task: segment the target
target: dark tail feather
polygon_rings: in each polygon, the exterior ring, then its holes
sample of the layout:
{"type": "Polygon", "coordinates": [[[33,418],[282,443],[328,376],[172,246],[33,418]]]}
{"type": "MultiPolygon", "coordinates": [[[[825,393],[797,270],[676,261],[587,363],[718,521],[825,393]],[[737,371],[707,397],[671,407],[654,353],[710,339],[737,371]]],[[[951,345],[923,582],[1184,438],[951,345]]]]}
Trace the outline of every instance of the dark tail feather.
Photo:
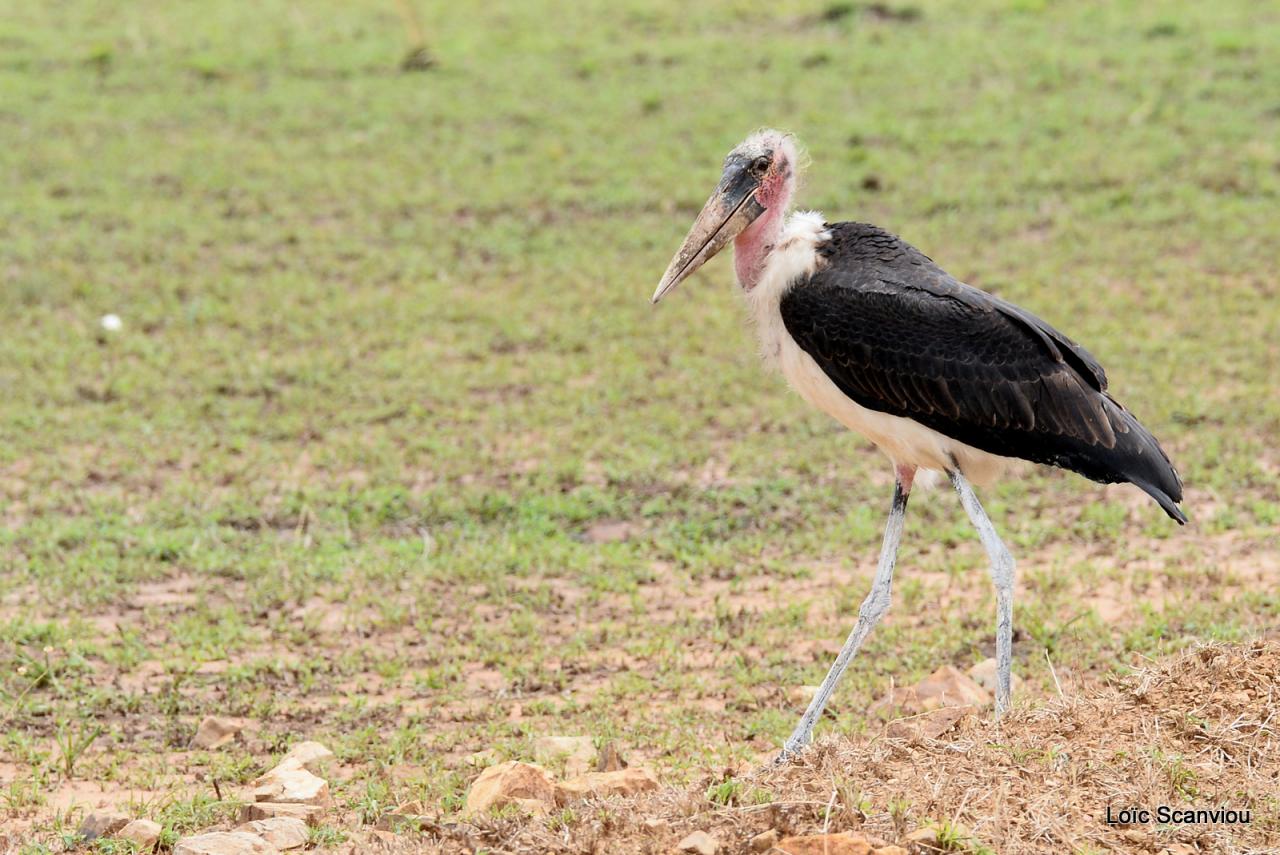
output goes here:
{"type": "Polygon", "coordinates": [[[1178,506],[1170,495],[1154,485],[1138,479],[1134,479],[1130,481],[1151,496],[1170,517],[1181,525],[1188,523],[1188,518],[1178,506]]]}
{"type": "Polygon", "coordinates": [[[1116,465],[1116,474],[1143,490],[1155,500],[1169,517],[1181,524],[1187,524],[1188,518],[1177,504],[1183,500],[1182,482],[1176,470],[1154,436],[1128,411],[1107,395],[1109,415],[1116,435],[1117,443],[1113,452],[1116,465]]]}

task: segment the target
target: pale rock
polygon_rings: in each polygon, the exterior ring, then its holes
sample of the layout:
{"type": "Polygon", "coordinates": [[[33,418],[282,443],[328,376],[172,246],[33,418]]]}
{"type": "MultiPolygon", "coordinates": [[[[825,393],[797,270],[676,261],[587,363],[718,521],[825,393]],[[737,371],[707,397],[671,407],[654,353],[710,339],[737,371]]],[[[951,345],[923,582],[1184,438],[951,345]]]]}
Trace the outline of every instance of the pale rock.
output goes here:
{"type": "Polygon", "coordinates": [[[245,832],[234,832],[216,832],[200,834],[180,839],[174,844],[173,855],[275,855],[277,849],[257,835],[245,832]]]}
{"type": "Polygon", "coordinates": [[[868,714],[888,720],[898,714],[912,715],[947,707],[974,707],[981,709],[992,703],[992,696],[970,677],[952,666],[944,665],[914,686],[895,688],[869,707],[868,714]]]}
{"type": "Polygon", "coordinates": [[[816,834],[787,837],[776,844],[778,849],[792,855],[875,855],[879,852],[868,839],[860,835],[853,835],[846,833],[816,834]]]}
{"type": "Polygon", "coordinates": [[[235,830],[255,834],[279,850],[286,850],[300,848],[306,845],[308,838],[307,826],[301,819],[290,817],[274,817],[269,819],[253,820],[241,826],[235,830]]]}
{"type": "Polygon", "coordinates": [[[937,739],[954,728],[959,721],[969,715],[977,712],[976,708],[971,706],[947,706],[893,721],[886,725],[885,732],[887,737],[916,741],[937,739]]]}
{"type": "Polygon", "coordinates": [[[580,736],[546,736],[536,739],[533,746],[535,758],[542,763],[553,763],[563,758],[566,775],[573,776],[587,772],[596,756],[594,743],[590,737],[580,736]]]}
{"type": "Polygon", "coordinates": [[[254,781],[253,800],[259,802],[279,802],[327,806],[329,802],[329,787],[325,780],[300,767],[281,768],[276,767],[254,781]]]}
{"type": "Polygon", "coordinates": [[[719,841],[704,831],[699,830],[688,835],[677,844],[677,849],[682,852],[691,853],[695,855],[715,855],[719,850],[719,841]]]}
{"type": "Polygon", "coordinates": [[[161,825],[149,819],[138,819],[130,822],[115,833],[115,837],[132,842],[137,846],[140,852],[146,852],[151,850],[159,839],[162,829],[161,825]]]}
{"type": "MultiPolygon", "coordinates": [[[[980,662],[968,669],[967,674],[972,680],[993,696],[997,689],[997,660],[992,656],[980,662]]],[[[1015,672],[1011,677],[1011,694],[1018,691],[1021,680],[1015,672]]]]}
{"type": "Polygon", "coordinates": [[[766,852],[775,847],[779,840],[779,833],[774,829],[769,829],[764,832],[754,835],[749,841],[749,848],[754,852],[766,852]]]}
{"type": "Polygon", "coordinates": [[[321,743],[314,741],[304,741],[293,745],[276,766],[275,769],[302,768],[317,775],[334,756],[333,752],[321,743]]]}
{"type": "Polygon", "coordinates": [[[904,713],[913,713],[921,711],[920,705],[914,687],[893,687],[884,695],[870,705],[867,710],[868,716],[882,720],[888,720],[904,713]]]}
{"type": "Polygon", "coordinates": [[[201,722],[191,742],[191,747],[199,749],[212,750],[220,747],[234,740],[236,736],[244,727],[234,720],[210,715],[205,717],[201,722]]]}
{"type": "Polygon", "coordinates": [[[87,815],[79,827],[79,834],[87,840],[93,840],[98,838],[111,836],[130,822],[131,817],[127,814],[112,810],[97,810],[87,815]]]}
{"type": "Polygon", "coordinates": [[[512,804],[532,813],[544,813],[556,804],[556,789],[554,779],[539,765],[513,761],[486,768],[469,789],[463,813],[465,817],[487,812],[492,808],[512,804]]]}
{"type": "Polygon", "coordinates": [[[324,812],[323,807],[314,805],[263,801],[246,804],[241,809],[238,820],[242,823],[279,817],[287,817],[300,820],[309,825],[316,825],[324,812]]]}
{"type": "Polygon", "coordinates": [[[951,665],[944,665],[915,686],[917,696],[926,710],[944,706],[960,706],[969,705],[981,708],[992,702],[992,696],[971,678],[951,665]]]}
{"type": "Polygon", "coordinates": [[[634,767],[611,772],[591,772],[557,784],[555,790],[557,803],[563,805],[575,800],[591,797],[600,798],[615,796],[631,797],[640,793],[658,789],[659,782],[652,772],[642,767],[634,767]]]}

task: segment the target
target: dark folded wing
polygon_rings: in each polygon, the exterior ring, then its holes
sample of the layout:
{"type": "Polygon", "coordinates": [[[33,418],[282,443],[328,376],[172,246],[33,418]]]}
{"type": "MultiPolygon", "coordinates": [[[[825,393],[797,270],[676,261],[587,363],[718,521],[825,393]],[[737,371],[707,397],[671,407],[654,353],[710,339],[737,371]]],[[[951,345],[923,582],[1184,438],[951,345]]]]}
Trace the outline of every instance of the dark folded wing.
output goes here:
{"type": "Polygon", "coordinates": [[[943,434],[990,453],[1064,467],[1103,482],[1131,481],[1151,493],[1166,509],[1181,498],[1181,484],[1158,443],[1137,420],[1106,393],[1106,376],[1093,356],[1029,312],[955,280],[923,256],[885,233],[878,233],[896,242],[896,254],[887,250],[868,258],[865,244],[851,249],[849,235],[820,271],[795,283],[780,303],[785,328],[843,392],[863,407],[915,420],[943,434]]]}

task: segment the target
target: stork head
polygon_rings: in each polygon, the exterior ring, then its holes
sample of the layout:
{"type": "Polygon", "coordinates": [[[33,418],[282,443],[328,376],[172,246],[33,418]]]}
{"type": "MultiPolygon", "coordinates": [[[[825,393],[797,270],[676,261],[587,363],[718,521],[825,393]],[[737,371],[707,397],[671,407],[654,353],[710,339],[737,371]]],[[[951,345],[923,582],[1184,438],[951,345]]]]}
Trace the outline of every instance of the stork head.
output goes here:
{"type": "Polygon", "coordinates": [[[797,167],[797,151],[791,136],[775,130],[767,129],[754,133],[732,150],[725,160],[721,179],[692,226],[681,247],[670,263],[652,298],[654,304],[712,257],[734,238],[760,230],[752,225],[763,217],[765,221],[776,222],[785,209],[793,192],[797,167]]]}

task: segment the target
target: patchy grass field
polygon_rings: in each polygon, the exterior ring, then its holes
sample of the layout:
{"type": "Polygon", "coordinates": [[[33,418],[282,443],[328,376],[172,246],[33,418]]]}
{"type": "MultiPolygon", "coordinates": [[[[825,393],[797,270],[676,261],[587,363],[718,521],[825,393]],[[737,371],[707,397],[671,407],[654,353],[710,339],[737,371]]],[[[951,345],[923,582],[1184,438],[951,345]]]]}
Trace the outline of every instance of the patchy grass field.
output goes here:
{"type": "MultiPolygon", "coordinates": [[[[1244,641],[1274,631],[1280,618],[1280,241],[1280,9],[1267,3],[824,2],[422,4],[438,67],[401,73],[405,34],[394,3],[0,2],[0,663],[0,844],[31,853],[64,849],[86,805],[119,804],[163,822],[167,839],[232,817],[245,784],[295,739],[321,739],[339,754],[333,809],[313,843],[350,846],[396,805],[454,822],[480,751],[525,760],[537,736],[587,734],[680,787],[753,765],[781,742],[801,709],[789,689],[820,680],[868,584],[892,478],[884,460],[761,372],[726,263],[719,260],[656,311],[646,299],[733,143],[762,123],[794,129],[814,157],[800,204],[896,230],[961,278],[1025,305],[1083,342],[1109,368],[1113,391],[1159,435],[1185,477],[1191,526],[1179,530],[1136,491],[1041,471],[983,494],[1020,562],[1015,651],[1026,706],[1056,698],[1048,658],[1069,697],[1202,641],[1244,641]],[[210,753],[188,749],[197,722],[212,712],[252,724],[238,743],[210,753]]],[[[823,733],[858,742],[873,699],[948,662],[963,668],[991,654],[994,607],[980,549],[953,497],[940,490],[912,502],[894,607],[845,680],[823,733]]],[[[972,823],[969,804],[910,804],[916,819],[972,823]]],[[[903,813],[892,787],[862,785],[871,818],[903,813]]],[[[1012,852],[1032,845],[1009,826],[981,844],[1012,852]]]]}

